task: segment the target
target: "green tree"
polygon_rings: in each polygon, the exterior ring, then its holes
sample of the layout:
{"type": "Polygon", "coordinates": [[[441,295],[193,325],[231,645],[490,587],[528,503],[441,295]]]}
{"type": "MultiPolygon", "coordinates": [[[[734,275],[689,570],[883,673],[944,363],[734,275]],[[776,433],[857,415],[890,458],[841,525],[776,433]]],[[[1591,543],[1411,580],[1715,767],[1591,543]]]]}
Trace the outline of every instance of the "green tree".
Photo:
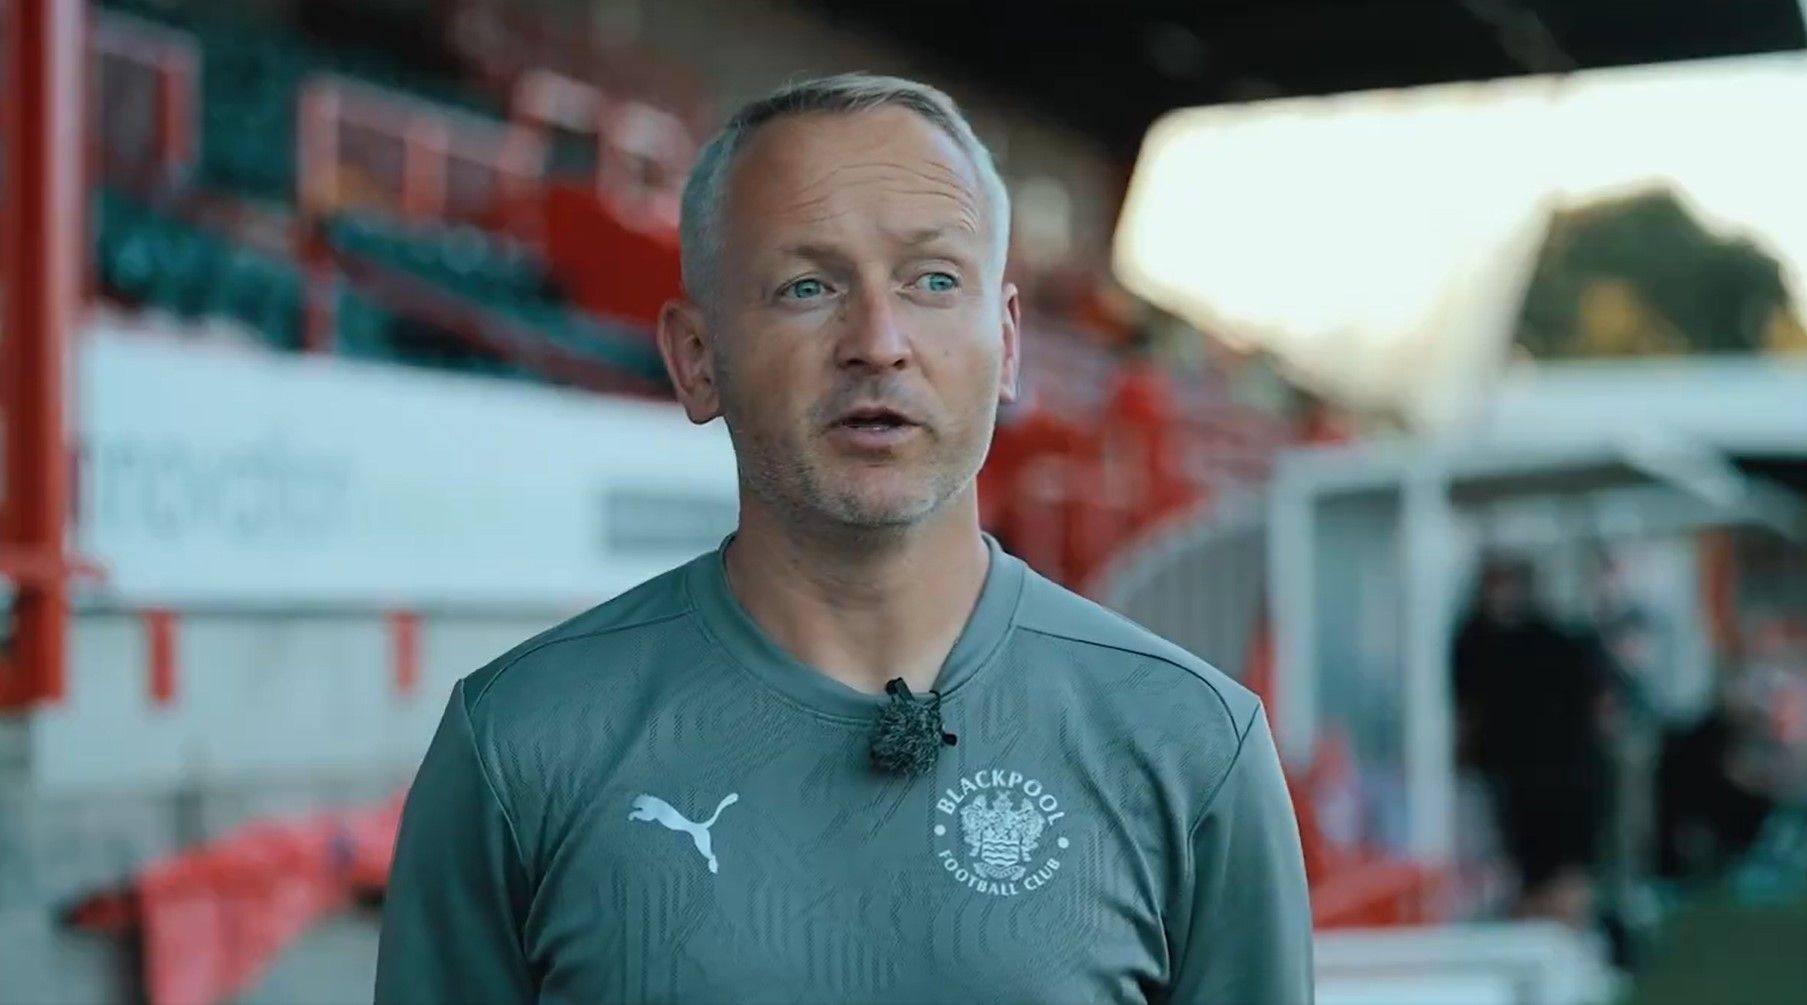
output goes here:
{"type": "Polygon", "coordinates": [[[1777,324],[1796,323],[1778,260],[1746,238],[1710,232],[1671,190],[1659,189],[1560,211],[1553,218],[1527,293],[1518,329],[1518,342],[1537,357],[1575,357],[1760,351],[1777,324]]]}

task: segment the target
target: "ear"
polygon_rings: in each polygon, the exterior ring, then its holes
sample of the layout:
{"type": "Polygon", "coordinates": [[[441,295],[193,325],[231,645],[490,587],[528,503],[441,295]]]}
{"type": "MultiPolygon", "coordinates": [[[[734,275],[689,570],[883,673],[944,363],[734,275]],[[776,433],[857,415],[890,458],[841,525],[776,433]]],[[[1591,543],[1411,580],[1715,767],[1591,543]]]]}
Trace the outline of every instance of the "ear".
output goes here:
{"type": "Polygon", "coordinates": [[[712,346],[702,308],[688,301],[671,300],[661,308],[657,329],[657,344],[678,400],[692,423],[705,424],[721,414],[719,390],[716,383],[712,346]]]}
{"type": "Polygon", "coordinates": [[[1017,285],[1006,282],[1002,288],[1001,317],[1003,345],[1003,356],[999,379],[998,394],[999,401],[1006,404],[1014,402],[1018,396],[1018,381],[1020,369],[1020,301],[1017,285]]]}

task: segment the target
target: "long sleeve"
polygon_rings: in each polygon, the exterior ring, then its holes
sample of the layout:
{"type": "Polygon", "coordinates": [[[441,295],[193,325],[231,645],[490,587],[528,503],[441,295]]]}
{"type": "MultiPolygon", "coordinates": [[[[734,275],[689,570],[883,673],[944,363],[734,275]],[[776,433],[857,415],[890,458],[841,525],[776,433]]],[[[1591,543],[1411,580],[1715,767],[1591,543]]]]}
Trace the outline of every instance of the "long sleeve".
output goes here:
{"type": "Polygon", "coordinates": [[[483,1003],[489,1005],[532,1001],[535,995],[520,936],[530,889],[513,828],[479,757],[461,683],[454,690],[451,701],[407,797],[383,914],[375,993],[376,1005],[411,1003],[483,1003]]]}
{"type": "Polygon", "coordinates": [[[1258,706],[1244,730],[1236,760],[1192,830],[1190,881],[1175,900],[1181,906],[1175,950],[1175,975],[1168,1001],[1190,1005],[1310,1005],[1313,995],[1311,914],[1298,829],[1274,743],[1263,710],[1258,706]]]}

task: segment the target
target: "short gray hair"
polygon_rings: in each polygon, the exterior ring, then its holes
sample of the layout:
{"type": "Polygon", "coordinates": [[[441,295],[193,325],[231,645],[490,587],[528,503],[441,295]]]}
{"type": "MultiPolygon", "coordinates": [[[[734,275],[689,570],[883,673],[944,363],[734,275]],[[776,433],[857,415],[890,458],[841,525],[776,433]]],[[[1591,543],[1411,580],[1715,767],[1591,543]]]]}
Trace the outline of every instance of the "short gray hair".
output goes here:
{"type": "Polygon", "coordinates": [[[951,98],[938,89],[907,79],[863,73],[850,73],[792,82],[741,107],[701,150],[683,191],[680,218],[681,280],[692,299],[709,304],[721,257],[722,227],[728,179],[738,153],[761,126],[781,118],[812,113],[851,114],[888,106],[900,107],[915,113],[950,136],[973,162],[990,215],[991,236],[1001,262],[1008,244],[1010,221],[1009,195],[991,154],[951,98]]]}

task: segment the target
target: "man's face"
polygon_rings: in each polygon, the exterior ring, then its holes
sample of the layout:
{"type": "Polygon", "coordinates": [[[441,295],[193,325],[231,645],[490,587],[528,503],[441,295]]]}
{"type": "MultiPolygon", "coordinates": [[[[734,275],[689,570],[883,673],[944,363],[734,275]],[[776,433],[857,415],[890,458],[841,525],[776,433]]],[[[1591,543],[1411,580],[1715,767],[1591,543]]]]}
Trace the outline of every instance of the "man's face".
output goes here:
{"type": "Polygon", "coordinates": [[[883,108],[851,115],[808,115],[768,123],[742,149],[729,182],[714,303],[705,321],[710,394],[684,394],[693,419],[724,415],[748,491],[794,520],[825,520],[861,528],[908,526],[923,520],[972,483],[989,446],[999,401],[1009,399],[1016,376],[1017,294],[1002,283],[986,204],[975,168],[951,138],[907,109],[883,108]]]}
{"type": "Polygon", "coordinates": [[[1503,565],[1484,571],[1481,594],[1483,610],[1496,624],[1517,625],[1528,615],[1530,607],[1529,573],[1514,565],[1503,565]]]}

